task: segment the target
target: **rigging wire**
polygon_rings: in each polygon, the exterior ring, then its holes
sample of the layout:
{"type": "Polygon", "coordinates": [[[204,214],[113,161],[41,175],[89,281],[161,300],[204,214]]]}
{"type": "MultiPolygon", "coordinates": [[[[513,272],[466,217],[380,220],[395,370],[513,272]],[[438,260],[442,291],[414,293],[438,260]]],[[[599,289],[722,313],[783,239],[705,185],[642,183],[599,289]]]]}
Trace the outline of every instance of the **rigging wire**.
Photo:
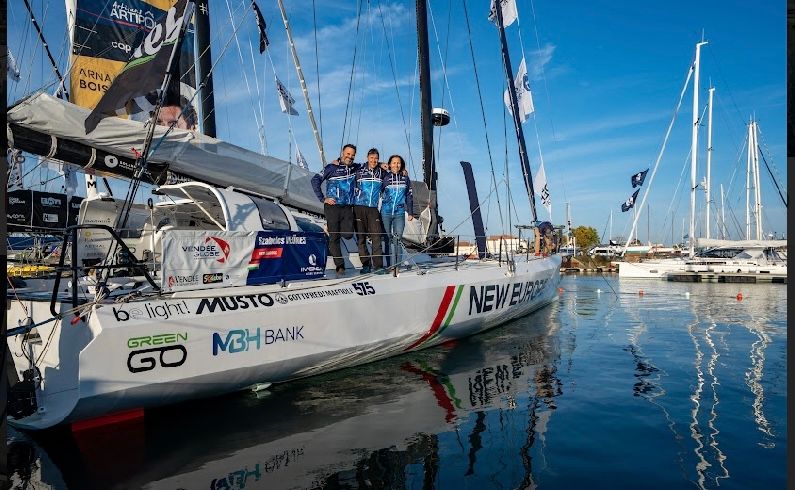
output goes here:
{"type": "MultiPolygon", "coordinates": [[[[315,0],[312,0],[313,26],[313,30],[316,67],[316,88],[318,103],[319,124],[320,138],[323,139],[322,109],[321,98],[320,84],[319,55],[318,51],[317,32],[316,9],[315,0]]],[[[325,165],[327,162],[321,162],[321,165],[325,165]]]]}
{"type": "MultiPolygon", "coordinates": [[[[247,70],[243,69],[244,64],[245,64],[240,46],[240,43],[236,31],[234,31],[233,35],[236,45],[241,65],[241,70],[250,100],[254,98],[251,89],[247,74],[247,70]]],[[[258,134],[261,152],[265,154],[265,146],[261,134],[264,122],[259,119],[254,105],[251,107],[258,130],[258,134]]],[[[230,23],[234,24],[231,7],[228,0],[225,0],[230,19],[230,23]]],[[[251,9],[247,9],[244,16],[245,18],[251,9]]]]}
{"type": "MultiPolygon", "coordinates": [[[[390,40],[387,34],[387,30],[383,10],[379,2],[378,7],[385,39],[387,46],[387,53],[393,78],[395,90],[401,117],[403,124],[403,130],[409,154],[410,162],[412,166],[412,170],[416,176],[416,171],[411,150],[410,135],[410,126],[407,130],[406,118],[403,107],[403,103],[401,99],[398,81],[395,68],[395,62],[393,58],[394,52],[394,36],[392,32],[392,44],[390,44],[390,40]]],[[[417,62],[415,64],[415,80],[416,78],[417,62]]],[[[413,107],[413,90],[412,92],[412,109],[413,107]]]]}
{"type": "Polygon", "coordinates": [[[265,137],[264,122],[265,121],[263,107],[264,96],[263,96],[265,83],[263,79],[263,91],[261,94],[260,89],[259,78],[257,74],[256,64],[253,51],[253,46],[250,36],[249,38],[249,44],[251,60],[257,95],[257,106],[259,111],[261,124],[258,128],[258,136],[262,144],[264,154],[267,154],[267,142],[265,137]]]}
{"type": "Polygon", "coordinates": [[[341,148],[345,143],[346,139],[346,132],[348,124],[348,114],[350,107],[351,95],[353,88],[357,54],[358,52],[359,34],[362,4],[361,0],[357,0],[356,33],[355,31],[353,60],[352,60],[350,76],[346,103],[346,107],[342,132],[342,136],[339,147],[341,148]]]}
{"type": "MultiPolygon", "coordinates": [[[[462,0],[463,9],[467,27],[468,39],[473,69],[480,106],[486,144],[492,180],[492,187],[496,190],[497,184],[492,153],[488,133],[488,129],[483,100],[482,92],[475,57],[468,11],[466,4],[466,0],[462,0]]],[[[505,225],[498,191],[495,196],[496,198],[501,227],[504,232],[505,225]]]]}

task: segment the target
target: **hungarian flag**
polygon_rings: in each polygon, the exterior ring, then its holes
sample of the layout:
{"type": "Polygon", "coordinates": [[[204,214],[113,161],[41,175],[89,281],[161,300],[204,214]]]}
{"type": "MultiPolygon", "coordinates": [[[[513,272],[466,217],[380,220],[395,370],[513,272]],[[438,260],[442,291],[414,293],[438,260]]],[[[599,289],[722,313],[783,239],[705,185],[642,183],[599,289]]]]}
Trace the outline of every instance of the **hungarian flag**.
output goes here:
{"type": "Polygon", "coordinates": [[[648,169],[645,170],[632,175],[631,179],[631,183],[633,188],[642,186],[645,180],[645,177],[648,171],[648,169]]]}
{"type": "Polygon", "coordinates": [[[257,17],[255,17],[257,25],[260,34],[259,51],[261,55],[269,45],[269,41],[266,34],[266,25],[263,17],[259,8],[256,3],[252,0],[252,7],[257,17]]]}
{"type": "Polygon", "coordinates": [[[162,88],[165,75],[172,70],[172,61],[178,51],[182,33],[192,14],[192,0],[179,0],[177,4],[169,9],[163,17],[147,34],[140,45],[133,52],[129,60],[99,101],[85,121],[85,129],[87,134],[93,131],[103,117],[126,114],[125,107],[130,100],[162,88]]]}
{"type": "Polygon", "coordinates": [[[622,213],[623,212],[625,212],[633,208],[635,204],[639,190],[638,188],[621,206],[622,213]]]}

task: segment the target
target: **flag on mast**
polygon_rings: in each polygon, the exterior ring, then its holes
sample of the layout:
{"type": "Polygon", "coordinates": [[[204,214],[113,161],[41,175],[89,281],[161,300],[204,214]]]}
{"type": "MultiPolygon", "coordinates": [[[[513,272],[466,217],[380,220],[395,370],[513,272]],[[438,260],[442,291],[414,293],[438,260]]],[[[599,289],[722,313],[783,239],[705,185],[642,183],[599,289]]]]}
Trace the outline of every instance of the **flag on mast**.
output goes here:
{"type": "MultiPolygon", "coordinates": [[[[518,17],[518,13],[515,0],[500,0],[502,14],[503,26],[506,27],[510,26],[518,17]]],[[[491,0],[489,17],[488,20],[496,24],[497,20],[495,4],[495,0],[491,0]]]]}
{"type": "Polygon", "coordinates": [[[281,82],[277,77],[275,77],[277,90],[279,96],[279,100],[281,111],[290,115],[298,115],[297,111],[292,105],[296,102],[285,86],[281,82]]]}
{"type": "Polygon", "coordinates": [[[622,202],[621,208],[622,212],[626,212],[634,207],[638,194],[640,189],[637,189],[623,204],[622,202]]]}
{"type": "MultiPolygon", "coordinates": [[[[527,120],[529,115],[534,111],[532,96],[530,89],[525,60],[524,57],[520,64],[514,83],[517,99],[518,106],[520,110],[520,119],[523,124],[527,120]]],[[[510,113],[513,114],[508,89],[504,90],[504,101],[510,113]]]]}
{"type": "Polygon", "coordinates": [[[189,0],[179,0],[146,35],[141,43],[133,52],[129,60],[84,122],[86,133],[92,132],[103,117],[125,114],[125,105],[132,99],[162,88],[165,74],[172,69],[172,61],[179,49],[181,34],[191,17],[193,2],[189,0]]]}
{"type": "Polygon", "coordinates": [[[269,41],[266,34],[266,24],[259,8],[256,3],[252,0],[252,7],[255,13],[255,18],[260,35],[259,50],[261,55],[269,45],[269,41]]]}
{"type": "Polygon", "coordinates": [[[7,76],[11,78],[14,81],[19,82],[21,73],[17,65],[16,61],[9,48],[7,46],[7,76]]]}
{"type": "Polygon", "coordinates": [[[299,167],[306,169],[308,169],[308,165],[306,160],[305,158],[300,151],[300,148],[296,148],[296,162],[299,167]]]}
{"type": "Polygon", "coordinates": [[[534,179],[534,191],[540,195],[542,205],[546,208],[551,220],[551,199],[545,174],[544,166],[542,161],[538,172],[534,179]]]}
{"type": "Polygon", "coordinates": [[[633,188],[642,186],[645,180],[645,177],[648,171],[648,169],[645,170],[632,175],[631,179],[631,183],[633,188]]]}

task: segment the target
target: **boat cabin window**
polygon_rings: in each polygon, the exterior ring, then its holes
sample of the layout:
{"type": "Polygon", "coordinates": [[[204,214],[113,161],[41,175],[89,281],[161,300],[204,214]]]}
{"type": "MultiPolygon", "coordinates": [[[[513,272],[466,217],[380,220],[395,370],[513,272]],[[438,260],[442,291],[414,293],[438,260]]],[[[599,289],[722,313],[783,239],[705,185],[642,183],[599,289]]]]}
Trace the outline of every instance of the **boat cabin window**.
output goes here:
{"type": "Polygon", "coordinates": [[[323,227],[319,225],[306,218],[299,217],[294,215],[295,220],[297,224],[300,229],[305,232],[315,232],[324,233],[323,227]]]}
{"type": "Polygon", "coordinates": [[[287,217],[278,204],[268,200],[251,196],[251,198],[259,210],[262,226],[264,230],[290,230],[290,224],[287,217]]]}

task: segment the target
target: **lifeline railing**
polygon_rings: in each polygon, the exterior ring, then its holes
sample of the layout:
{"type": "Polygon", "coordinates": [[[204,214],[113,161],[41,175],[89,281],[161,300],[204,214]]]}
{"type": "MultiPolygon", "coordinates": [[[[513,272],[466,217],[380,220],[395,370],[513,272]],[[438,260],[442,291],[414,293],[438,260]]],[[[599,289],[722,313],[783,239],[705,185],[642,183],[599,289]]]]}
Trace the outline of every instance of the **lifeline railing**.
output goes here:
{"type": "Polygon", "coordinates": [[[71,300],[73,309],[77,308],[79,302],[78,295],[78,283],[80,270],[84,268],[79,264],[77,239],[79,230],[88,229],[96,229],[103,230],[109,233],[111,238],[120,249],[122,253],[116,255],[124,257],[125,262],[108,264],[109,251],[103,262],[87,267],[91,269],[113,269],[126,268],[142,271],[147,281],[156,291],[159,287],[148,273],[145,262],[137,259],[114,229],[109,226],[100,224],[70,225],[64,229],[61,253],[58,264],[55,269],[55,279],[50,304],[50,311],[55,318],[60,314],[55,310],[63,272],[70,271],[72,279],[71,290],[71,300]],[[71,237],[71,262],[70,266],[65,266],[66,251],[71,237]]]}

